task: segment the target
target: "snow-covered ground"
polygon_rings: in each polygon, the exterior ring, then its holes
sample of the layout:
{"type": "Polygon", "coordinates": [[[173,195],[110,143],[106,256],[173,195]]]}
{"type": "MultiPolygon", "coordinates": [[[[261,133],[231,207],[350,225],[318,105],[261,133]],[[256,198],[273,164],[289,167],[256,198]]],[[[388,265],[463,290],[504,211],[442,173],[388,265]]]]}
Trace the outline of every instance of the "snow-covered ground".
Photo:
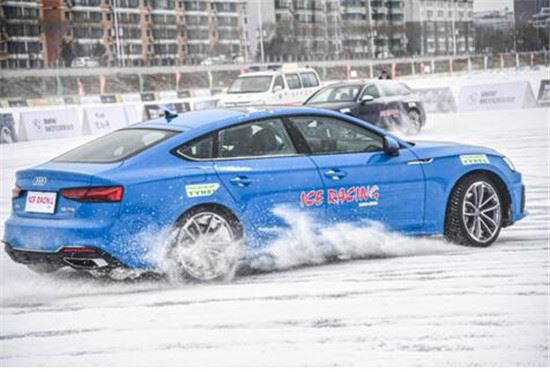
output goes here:
{"type": "MultiPolygon", "coordinates": [[[[373,230],[339,226],[327,232],[326,237],[370,259],[292,268],[294,260],[307,261],[307,256],[298,254],[301,242],[311,241],[306,223],[301,224],[296,236],[282,239],[280,243],[289,247],[280,271],[239,277],[231,283],[196,285],[159,281],[120,283],[92,280],[69,274],[53,278],[42,277],[10,261],[4,252],[0,253],[0,366],[61,365],[71,366],[84,365],[174,365],[363,366],[417,365],[422,366],[549,366],[549,141],[550,109],[527,110],[430,115],[427,126],[419,138],[460,141],[493,147],[509,156],[523,174],[527,189],[527,205],[530,215],[515,226],[505,229],[496,244],[486,250],[453,246],[439,238],[415,239],[373,230]]],[[[1,170],[0,221],[9,215],[11,189],[15,170],[37,164],[90,138],[51,140],[0,146],[1,170]]]]}

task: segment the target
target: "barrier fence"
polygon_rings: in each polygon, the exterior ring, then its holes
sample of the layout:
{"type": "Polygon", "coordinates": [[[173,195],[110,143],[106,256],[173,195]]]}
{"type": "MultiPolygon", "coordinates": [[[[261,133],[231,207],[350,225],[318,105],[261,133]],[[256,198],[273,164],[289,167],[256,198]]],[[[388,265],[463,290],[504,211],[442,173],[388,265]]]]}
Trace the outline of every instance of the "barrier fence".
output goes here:
{"type": "MultiPolygon", "coordinates": [[[[0,127],[2,135],[2,141],[6,142],[5,127],[11,134],[11,138],[8,142],[70,137],[106,133],[123,127],[131,123],[162,117],[166,108],[180,112],[216,108],[219,100],[212,90],[202,89],[194,91],[189,90],[175,91],[95,95],[82,97],[78,101],[63,98],[62,102],[63,107],[53,107],[30,105],[28,100],[9,100],[9,104],[0,109],[0,127]]],[[[537,79],[538,89],[535,94],[532,85],[533,81],[523,81],[476,83],[476,78],[468,84],[460,86],[430,86],[418,87],[415,91],[422,99],[428,113],[479,111],[491,110],[518,109],[550,105],[550,79],[537,79]]]]}

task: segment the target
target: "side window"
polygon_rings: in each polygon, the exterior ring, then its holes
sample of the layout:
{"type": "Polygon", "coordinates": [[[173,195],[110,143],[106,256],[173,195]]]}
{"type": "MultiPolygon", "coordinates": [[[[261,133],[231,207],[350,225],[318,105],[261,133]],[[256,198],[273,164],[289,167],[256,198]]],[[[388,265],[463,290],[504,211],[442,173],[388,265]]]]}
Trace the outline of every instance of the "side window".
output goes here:
{"type": "Polygon", "coordinates": [[[212,159],[214,155],[213,154],[213,143],[214,135],[210,135],[191,142],[185,145],[177,151],[181,155],[187,158],[200,160],[201,159],[212,159]]]}
{"type": "Polygon", "coordinates": [[[296,74],[286,74],[285,76],[289,89],[299,89],[302,87],[301,84],[299,76],[296,74]]]}
{"type": "Polygon", "coordinates": [[[379,135],[361,126],[337,119],[328,117],[290,117],[289,119],[293,125],[302,135],[307,143],[313,154],[338,154],[364,152],[374,152],[383,150],[383,138],[379,135]]]}
{"type": "Polygon", "coordinates": [[[311,72],[307,72],[303,73],[299,73],[302,81],[303,88],[316,87],[320,85],[318,80],[315,74],[311,72]]]}
{"type": "Polygon", "coordinates": [[[279,119],[274,119],[244,124],[225,129],[219,131],[219,145],[218,154],[219,158],[232,158],[243,157],[266,156],[270,155],[277,156],[295,154],[296,151],[281,120],[279,119]]]}
{"type": "Polygon", "coordinates": [[[380,85],[386,96],[408,95],[411,93],[408,87],[404,84],[394,81],[387,81],[380,85]]]}
{"type": "Polygon", "coordinates": [[[367,86],[363,94],[364,95],[369,95],[373,97],[374,98],[379,98],[380,96],[379,92],[377,88],[374,84],[371,84],[367,86]]]}
{"type": "Polygon", "coordinates": [[[273,90],[275,90],[275,87],[280,86],[282,90],[283,88],[284,90],[284,81],[281,75],[278,75],[275,79],[273,87],[273,90]]]}

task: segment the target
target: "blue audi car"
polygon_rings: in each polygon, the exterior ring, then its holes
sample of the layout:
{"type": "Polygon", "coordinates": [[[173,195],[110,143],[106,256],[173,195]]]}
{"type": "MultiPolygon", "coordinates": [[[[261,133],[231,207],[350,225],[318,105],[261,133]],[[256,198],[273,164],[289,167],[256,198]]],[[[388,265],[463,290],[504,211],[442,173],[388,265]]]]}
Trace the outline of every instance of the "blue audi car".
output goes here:
{"type": "Polygon", "coordinates": [[[5,224],[4,247],[12,259],[37,271],[50,272],[65,266],[97,273],[108,273],[120,268],[154,270],[156,263],[151,258],[151,236],[167,245],[166,259],[173,261],[181,274],[199,280],[210,280],[225,277],[240,263],[266,253],[266,242],[274,238],[274,227],[285,227],[285,222],[273,212],[278,205],[303,211],[325,223],[342,222],[378,221],[387,228],[411,235],[443,234],[450,242],[484,248],[496,240],[501,229],[524,217],[524,188],[521,175],[506,157],[492,149],[444,142],[407,142],[368,123],[334,111],[301,107],[209,110],[175,114],[133,125],[96,139],[41,165],[17,172],[12,202],[13,212],[5,224]]]}

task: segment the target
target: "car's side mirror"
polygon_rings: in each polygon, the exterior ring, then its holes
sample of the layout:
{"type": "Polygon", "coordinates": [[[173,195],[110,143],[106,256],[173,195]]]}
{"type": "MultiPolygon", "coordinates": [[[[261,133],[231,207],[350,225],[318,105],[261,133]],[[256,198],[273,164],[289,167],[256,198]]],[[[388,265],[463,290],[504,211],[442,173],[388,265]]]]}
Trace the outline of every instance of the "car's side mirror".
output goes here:
{"type": "Polygon", "coordinates": [[[360,100],[360,104],[361,103],[363,104],[374,100],[374,97],[370,95],[363,95],[360,100]]]}
{"type": "Polygon", "coordinates": [[[394,138],[389,136],[384,136],[383,145],[383,150],[387,155],[394,156],[398,155],[400,147],[400,145],[398,141],[394,138]]]}
{"type": "Polygon", "coordinates": [[[276,86],[274,86],[273,91],[275,93],[279,92],[283,90],[283,87],[278,85],[276,86]]]}

